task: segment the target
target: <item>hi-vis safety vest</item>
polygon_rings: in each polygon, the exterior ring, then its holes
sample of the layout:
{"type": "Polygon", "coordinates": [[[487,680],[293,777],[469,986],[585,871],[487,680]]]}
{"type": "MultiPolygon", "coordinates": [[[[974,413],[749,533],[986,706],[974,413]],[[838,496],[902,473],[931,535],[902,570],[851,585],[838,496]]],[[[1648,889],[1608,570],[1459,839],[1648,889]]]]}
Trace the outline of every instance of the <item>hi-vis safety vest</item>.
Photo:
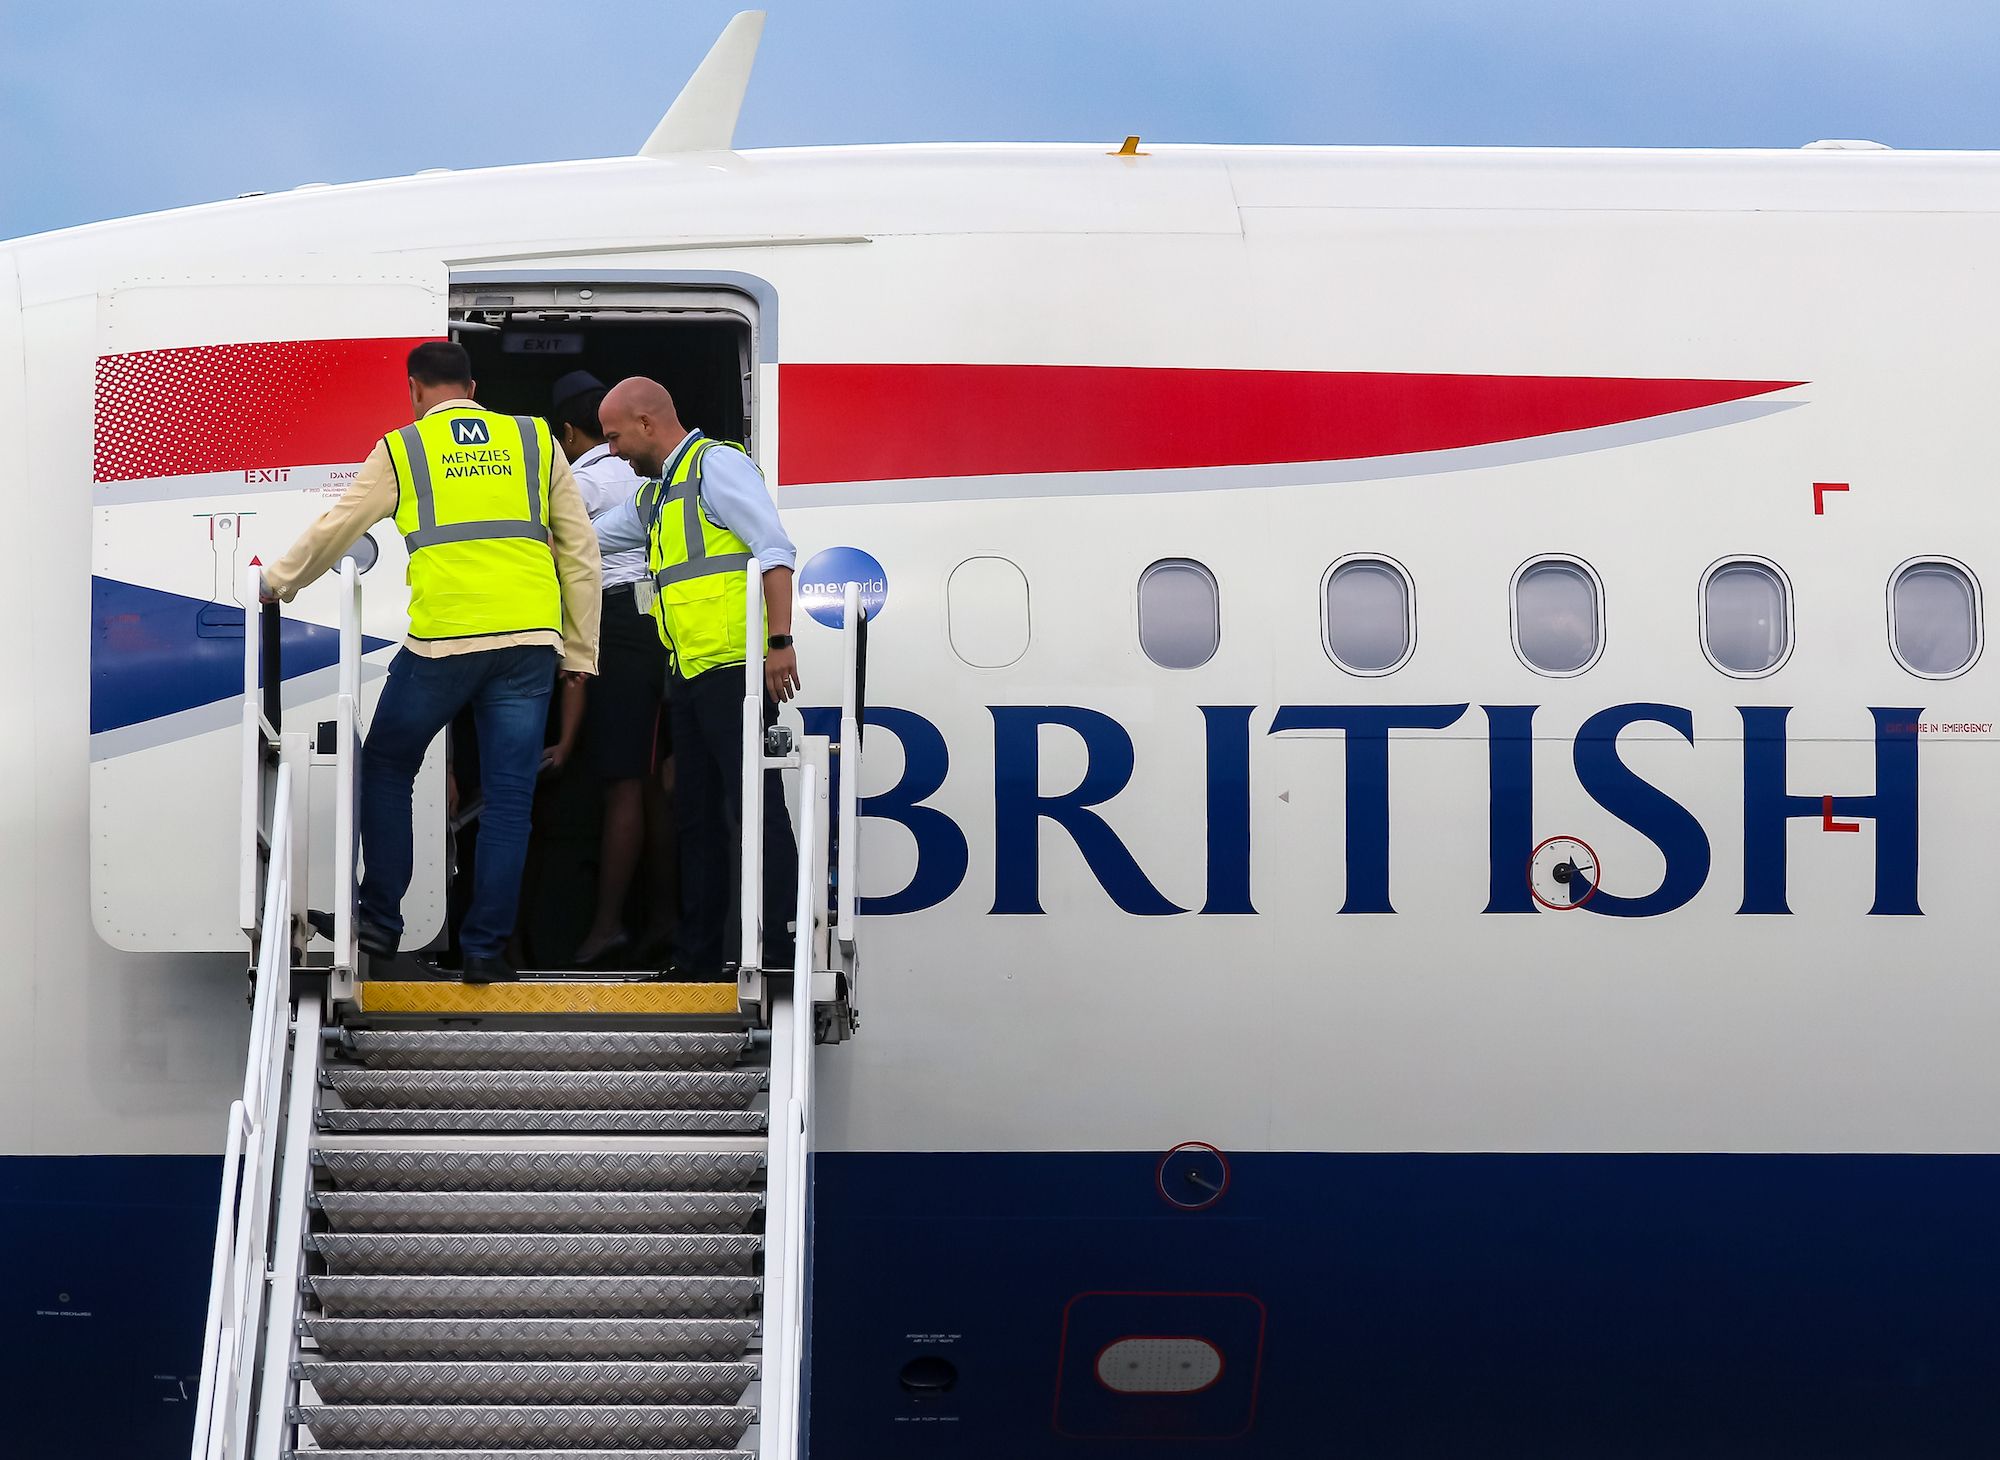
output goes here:
{"type": "Polygon", "coordinates": [[[414,638],[432,640],[543,630],[562,631],[561,590],[551,550],[548,523],[553,449],[545,422],[531,417],[511,417],[475,408],[456,408],[435,413],[384,438],[397,476],[399,495],[394,519],[409,549],[410,627],[414,638]]]}
{"type": "Polygon", "coordinates": [[[737,534],[714,523],[701,505],[702,458],[722,444],[696,434],[679,455],[663,482],[642,483],[636,506],[649,526],[649,566],[656,592],[653,610],[663,642],[673,653],[681,677],[692,678],[711,669],[744,662],[747,654],[746,619],[747,567],[752,553],[737,534]]]}

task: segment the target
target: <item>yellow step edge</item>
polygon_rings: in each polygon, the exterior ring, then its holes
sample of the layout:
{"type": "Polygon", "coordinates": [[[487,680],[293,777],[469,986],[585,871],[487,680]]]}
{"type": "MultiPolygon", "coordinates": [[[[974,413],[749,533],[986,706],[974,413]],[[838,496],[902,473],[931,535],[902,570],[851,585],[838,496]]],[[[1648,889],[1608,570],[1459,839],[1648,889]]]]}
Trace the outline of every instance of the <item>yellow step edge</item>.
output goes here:
{"type": "Polygon", "coordinates": [[[732,982],[677,983],[657,982],[533,981],[470,985],[453,981],[382,980],[361,983],[358,990],[360,1007],[366,1013],[605,1014],[662,1015],[733,1015],[738,1011],[736,985],[732,982]]]}

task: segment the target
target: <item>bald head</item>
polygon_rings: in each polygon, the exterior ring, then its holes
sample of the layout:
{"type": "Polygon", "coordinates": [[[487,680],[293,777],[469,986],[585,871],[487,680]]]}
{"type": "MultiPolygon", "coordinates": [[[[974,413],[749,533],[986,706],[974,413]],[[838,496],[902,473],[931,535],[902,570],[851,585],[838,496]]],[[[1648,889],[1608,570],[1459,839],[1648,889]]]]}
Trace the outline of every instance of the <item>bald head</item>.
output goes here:
{"type": "Polygon", "coordinates": [[[640,376],[619,381],[605,396],[599,411],[605,441],[614,454],[627,461],[642,477],[658,477],[672,453],[686,435],[668,390],[657,382],[640,376]]]}

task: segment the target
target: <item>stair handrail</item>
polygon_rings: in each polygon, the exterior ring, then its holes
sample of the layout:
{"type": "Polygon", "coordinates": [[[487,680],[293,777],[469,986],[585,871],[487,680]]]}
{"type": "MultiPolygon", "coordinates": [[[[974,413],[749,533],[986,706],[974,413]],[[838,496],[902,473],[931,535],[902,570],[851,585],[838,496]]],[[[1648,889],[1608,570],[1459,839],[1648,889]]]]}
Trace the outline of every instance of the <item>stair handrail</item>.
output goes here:
{"type": "Polygon", "coordinates": [[[338,677],[335,722],[333,897],[334,928],[332,962],[335,980],[334,997],[352,996],[348,984],[357,966],[356,894],[358,766],[361,742],[360,707],[361,662],[363,650],[361,565],[350,553],[334,569],[339,598],[338,677]]]}
{"type": "Polygon", "coordinates": [[[298,998],[292,1023],[289,1083],[283,1115],[283,1169],[272,1195],[275,1221],[271,1229],[263,1358],[257,1372],[253,1460],[283,1460],[295,1452],[296,1359],[298,1354],[312,1170],[312,1123],[315,1112],[321,1043],[322,1004],[318,992],[308,991],[298,998]]]}
{"type": "Polygon", "coordinates": [[[771,988],[772,1072],[768,1185],[761,1424],[766,1455],[792,1460],[799,1458],[804,1386],[803,1302],[809,1241],[806,1220],[816,1022],[813,995],[813,930],[816,899],[823,898],[827,870],[815,831],[819,768],[808,761],[801,769],[799,844],[801,852],[795,912],[798,920],[791,984],[771,988]]]}
{"type": "Polygon", "coordinates": [[[244,628],[243,693],[241,707],[242,739],[239,840],[239,926],[255,941],[261,900],[261,878],[267,853],[262,841],[265,777],[280,739],[282,674],[279,606],[259,603],[263,586],[261,568],[247,567],[243,591],[246,604],[244,628]]]}
{"type": "Polygon", "coordinates": [[[857,887],[859,799],[866,706],[865,696],[867,617],[859,602],[859,584],[850,580],[845,586],[843,605],[843,677],[838,749],[841,772],[834,840],[837,848],[837,869],[834,929],[837,949],[851,962],[857,950],[857,887]]]}
{"type": "Polygon", "coordinates": [[[761,560],[753,554],[746,564],[745,615],[746,634],[745,689],[742,712],[742,756],[740,904],[741,914],[739,969],[760,970],[763,953],[763,820],[765,736],[763,720],[766,641],[761,560]]]}
{"type": "MultiPolygon", "coordinates": [[[[256,925],[257,959],[243,1092],[229,1110],[191,1455],[194,1460],[229,1460],[245,1456],[257,1350],[266,1299],[266,1269],[276,1152],[275,1121],[284,1081],[291,999],[293,839],[291,825],[294,790],[291,766],[277,767],[261,918],[256,925]]],[[[250,792],[261,801],[260,783],[250,792]]]]}

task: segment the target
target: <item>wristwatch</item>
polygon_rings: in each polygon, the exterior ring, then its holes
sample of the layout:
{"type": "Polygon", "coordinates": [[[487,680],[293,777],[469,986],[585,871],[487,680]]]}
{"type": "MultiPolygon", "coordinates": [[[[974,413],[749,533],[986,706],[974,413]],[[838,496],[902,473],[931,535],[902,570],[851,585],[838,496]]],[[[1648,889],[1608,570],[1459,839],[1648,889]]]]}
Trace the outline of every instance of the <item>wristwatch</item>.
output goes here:
{"type": "Polygon", "coordinates": [[[769,636],[767,646],[771,651],[793,647],[793,637],[788,634],[774,634],[769,636]]]}

